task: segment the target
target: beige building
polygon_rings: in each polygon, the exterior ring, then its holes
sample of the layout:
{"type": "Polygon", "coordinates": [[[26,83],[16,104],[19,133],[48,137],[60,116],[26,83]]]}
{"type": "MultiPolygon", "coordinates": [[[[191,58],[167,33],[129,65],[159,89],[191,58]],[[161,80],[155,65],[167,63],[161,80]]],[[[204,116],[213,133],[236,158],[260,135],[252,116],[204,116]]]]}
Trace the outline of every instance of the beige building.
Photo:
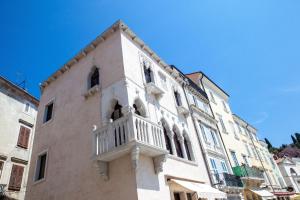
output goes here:
{"type": "Polygon", "coordinates": [[[4,191],[5,195],[15,199],[22,200],[25,196],[30,159],[34,134],[35,124],[37,112],[38,100],[26,91],[4,78],[0,76],[0,154],[0,190],[4,191]]]}
{"type": "Polygon", "coordinates": [[[241,177],[244,185],[243,195],[245,199],[257,199],[261,198],[266,199],[270,199],[275,198],[274,192],[276,192],[285,186],[284,183],[280,186],[279,181],[280,179],[282,183],[282,177],[277,168],[273,166],[274,161],[271,155],[267,151],[265,144],[257,139],[257,130],[232,112],[229,103],[229,95],[221,88],[202,72],[197,72],[186,75],[190,78],[206,92],[209,98],[213,115],[217,121],[217,126],[223,143],[225,147],[229,162],[234,174],[241,177]]]}
{"type": "Polygon", "coordinates": [[[36,134],[29,176],[28,189],[26,195],[26,200],[80,199],[91,200],[95,199],[114,200],[119,199],[138,200],[169,200],[222,199],[226,198],[226,193],[212,187],[196,130],[194,126],[183,86],[188,84],[181,72],[167,64],[140,39],[122,22],[118,21],[93,41],[61,68],[47,79],[41,86],[42,95],[38,111],[36,134]]]}

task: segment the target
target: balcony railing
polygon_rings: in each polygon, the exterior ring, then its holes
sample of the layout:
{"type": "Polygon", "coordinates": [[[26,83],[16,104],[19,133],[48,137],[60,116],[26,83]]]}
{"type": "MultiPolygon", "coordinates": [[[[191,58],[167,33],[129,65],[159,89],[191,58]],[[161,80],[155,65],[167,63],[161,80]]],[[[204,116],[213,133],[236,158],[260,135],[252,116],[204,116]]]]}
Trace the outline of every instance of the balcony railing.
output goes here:
{"type": "Polygon", "coordinates": [[[262,179],[263,181],[264,177],[263,172],[260,170],[256,168],[243,165],[244,166],[239,166],[233,167],[233,171],[236,176],[249,178],[262,179]]]}
{"type": "Polygon", "coordinates": [[[116,120],[112,122],[108,125],[94,132],[95,141],[94,139],[95,146],[94,151],[95,156],[103,159],[109,161],[112,159],[108,156],[107,158],[105,155],[106,154],[125,147],[136,145],[144,146],[152,151],[148,152],[144,152],[155,156],[157,154],[161,154],[166,152],[165,142],[163,132],[163,130],[161,126],[131,112],[121,118],[116,120]]]}
{"type": "Polygon", "coordinates": [[[165,162],[166,157],[164,156],[169,153],[166,149],[164,136],[162,127],[158,124],[154,123],[147,119],[135,114],[131,111],[130,111],[119,119],[109,123],[109,124],[93,131],[94,136],[93,143],[94,158],[97,162],[101,175],[108,179],[108,167],[107,163],[120,157],[126,154],[131,154],[131,159],[133,164],[133,168],[137,168],[139,157],[139,153],[153,158],[154,165],[156,173],[162,171],[162,163],[165,162]]]}
{"type": "Polygon", "coordinates": [[[218,185],[222,187],[226,186],[229,187],[233,187],[242,188],[243,186],[243,184],[240,177],[238,176],[227,173],[212,173],[212,177],[213,177],[214,184],[218,185]]]}

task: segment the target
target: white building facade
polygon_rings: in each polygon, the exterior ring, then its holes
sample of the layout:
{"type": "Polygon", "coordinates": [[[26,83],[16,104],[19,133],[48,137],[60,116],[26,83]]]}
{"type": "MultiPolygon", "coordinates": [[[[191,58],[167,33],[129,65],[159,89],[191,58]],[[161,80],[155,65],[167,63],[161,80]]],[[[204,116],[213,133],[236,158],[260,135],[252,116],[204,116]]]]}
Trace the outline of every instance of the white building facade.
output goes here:
{"type": "Polygon", "coordinates": [[[189,107],[183,87],[187,82],[178,70],[166,64],[122,22],[118,21],[44,82],[41,87],[42,93],[37,120],[37,128],[29,177],[28,191],[26,196],[27,200],[52,199],[92,199],[99,198],[107,200],[124,199],[159,200],[163,199],[186,200],[202,198],[211,199],[219,199],[226,198],[226,194],[212,187],[198,137],[189,111],[189,107]]]}
{"type": "Polygon", "coordinates": [[[0,76],[0,130],[0,186],[5,195],[15,199],[23,200],[25,196],[29,168],[29,164],[34,136],[35,124],[37,112],[38,100],[27,92],[3,77],[0,76]]]}

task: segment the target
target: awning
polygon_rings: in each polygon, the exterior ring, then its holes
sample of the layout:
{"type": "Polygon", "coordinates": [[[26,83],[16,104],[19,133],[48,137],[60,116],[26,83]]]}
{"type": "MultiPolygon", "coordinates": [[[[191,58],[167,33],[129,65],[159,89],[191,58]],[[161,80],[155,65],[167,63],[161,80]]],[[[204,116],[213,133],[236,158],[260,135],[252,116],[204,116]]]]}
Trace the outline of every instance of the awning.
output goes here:
{"type": "Polygon", "coordinates": [[[200,183],[190,182],[181,180],[171,179],[171,181],[175,182],[175,183],[180,185],[186,189],[190,191],[195,192],[197,193],[199,198],[206,198],[210,200],[211,199],[219,198],[220,199],[226,199],[227,197],[226,193],[220,191],[208,185],[200,183]]]}
{"type": "Polygon", "coordinates": [[[251,191],[262,197],[264,198],[262,199],[274,198],[275,197],[274,194],[273,194],[270,192],[266,190],[257,190],[251,189],[251,191]]]}

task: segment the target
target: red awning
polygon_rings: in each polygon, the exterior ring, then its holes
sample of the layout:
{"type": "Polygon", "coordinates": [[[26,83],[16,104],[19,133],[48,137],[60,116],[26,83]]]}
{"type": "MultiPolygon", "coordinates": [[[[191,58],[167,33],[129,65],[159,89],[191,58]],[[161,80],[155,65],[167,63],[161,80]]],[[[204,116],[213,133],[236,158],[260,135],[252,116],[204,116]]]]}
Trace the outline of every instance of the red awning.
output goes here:
{"type": "Polygon", "coordinates": [[[293,192],[273,192],[274,195],[279,196],[291,196],[297,193],[293,192]]]}

